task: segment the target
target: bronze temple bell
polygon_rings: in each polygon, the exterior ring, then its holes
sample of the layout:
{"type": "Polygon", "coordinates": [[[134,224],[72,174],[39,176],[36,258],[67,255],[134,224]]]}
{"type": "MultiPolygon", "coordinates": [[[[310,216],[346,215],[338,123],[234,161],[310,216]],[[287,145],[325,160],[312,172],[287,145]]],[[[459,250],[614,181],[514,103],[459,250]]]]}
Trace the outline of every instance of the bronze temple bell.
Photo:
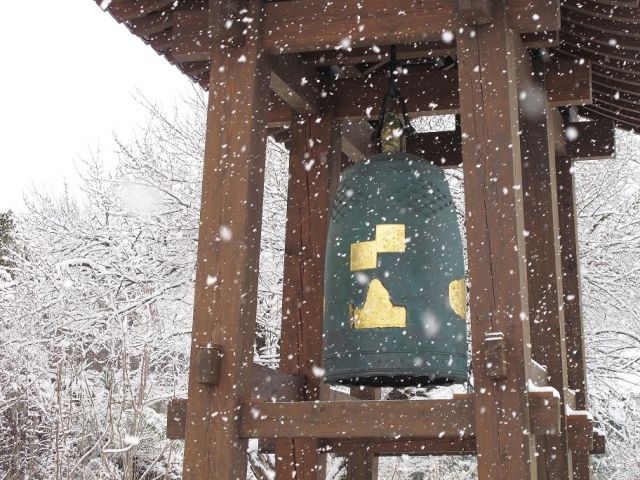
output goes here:
{"type": "Polygon", "coordinates": [[[345,170],[332,207],[327,246],[325,271],[324,354],[325,382],[335,384],[402,387],[461,383],[467,381],[466,308],[466,292],[462,243],[453,200],[442,170],[424,159],[404,152],[403,126],[395,112],[385,114],[382,135],[382,152],[345,170]]]}

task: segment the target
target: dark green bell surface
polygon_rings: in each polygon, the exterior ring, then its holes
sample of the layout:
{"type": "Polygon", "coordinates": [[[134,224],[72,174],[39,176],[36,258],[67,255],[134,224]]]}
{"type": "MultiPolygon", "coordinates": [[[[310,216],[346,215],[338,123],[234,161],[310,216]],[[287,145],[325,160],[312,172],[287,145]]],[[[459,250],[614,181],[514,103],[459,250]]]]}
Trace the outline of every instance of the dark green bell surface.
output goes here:
{"type": "Polygon", "coordinates": [[[325,272],[324,349],[325,382],[377,386],[407,386],[460,383],[467,380],[466,313],[466,293],[462,246],[453,200],[441,169],[414,155],[396,151],[375,155],[368,160],[345,170],[332,210],[328,237],[325,272]]]}

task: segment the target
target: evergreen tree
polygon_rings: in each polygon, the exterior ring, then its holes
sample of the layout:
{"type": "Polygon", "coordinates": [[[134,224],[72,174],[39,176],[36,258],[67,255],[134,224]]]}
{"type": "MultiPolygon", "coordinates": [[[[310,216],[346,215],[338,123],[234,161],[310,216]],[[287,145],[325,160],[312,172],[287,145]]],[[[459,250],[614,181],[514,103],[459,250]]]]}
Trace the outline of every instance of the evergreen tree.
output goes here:
{"type": "Polygon", "coordinates": [[[12,247],[14,243],[13,234],[15,227],[15,222],[13,212],[9,210],[5,212],[0,212],[0,280],[8,280],[14,276],[11,273],[12,263],[9,259],[9,251],[12,247]]]}

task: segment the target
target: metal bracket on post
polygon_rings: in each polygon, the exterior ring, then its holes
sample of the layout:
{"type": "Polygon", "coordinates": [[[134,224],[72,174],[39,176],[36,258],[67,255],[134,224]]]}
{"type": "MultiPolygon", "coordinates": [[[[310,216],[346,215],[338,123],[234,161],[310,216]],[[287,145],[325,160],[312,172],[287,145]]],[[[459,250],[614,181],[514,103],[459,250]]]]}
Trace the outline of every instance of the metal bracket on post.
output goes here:
{"type": "Polygon", "coordinates": [[[212,343],[208,343],[197,346],[196,371],[196,382],[216,386],[220,384],[220,375],[222,356],[222,347],[212,343]]]}
{"type": "Polygon", "coordinates": [[[503,332],[497,332],[495,333],[488,333],[485,335],[484,348],[484,352],[485,364],[487,375],[494,380],[508,378],[506,357],[505,338],[503,332]]]}

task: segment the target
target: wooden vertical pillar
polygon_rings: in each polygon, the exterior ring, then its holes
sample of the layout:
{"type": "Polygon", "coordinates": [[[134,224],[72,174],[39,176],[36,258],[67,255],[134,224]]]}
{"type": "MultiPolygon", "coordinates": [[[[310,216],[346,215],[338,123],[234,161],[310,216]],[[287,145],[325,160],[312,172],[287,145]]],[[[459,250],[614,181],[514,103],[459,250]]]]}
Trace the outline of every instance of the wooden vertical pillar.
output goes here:
{"type": "Polygon", "coordinates": [[[522,190],[521,168],[515,60],[514,33],[507,28],[504,0],[492,0],[491,5],[492,23],[475,27],[468,25],[456,33],[459,73],[463,166],[465,182],[466,222],[470,287],[470,303],[478,461],[478,477],[484,479],[536,479],[535,439],[530,430],[527,384],[530,367],[530,336],[522,190]],[[492,366],[485,361],[485,337],[491,333],[504,335],[504,351],[508,367],[506,378],[493,374],[492,366]]]}
{"type": "MultiPolygon", "coordinates": [[[[318,118],[294,114],[291,129],[289,183],[285,248],[285,268],[283,298],[283,311],[280,370],[303,375],[306,383],[305,401],[328,400],[328,387],[322,382],[322,333],[324,268],[327,232],[332,199],[338,177],[341,154],[340,141],[341,135],[332,119],[331,114],[327,112],[318,118]]],[[[279,439],[276,444],[276,478],[317,479],[325,477],[325,456],[317,453],[317,439],[279,439]]]]}
{"type": "Polygon", "coordinates": [[[261,1],[252,0],[248,15],[255,20],[247,25],[246,43],[240,48],[214,48],[212,56],[198,251],[185,445],[184,478],[191,480],[216,479],[245,479],[247,467],[247,441],[239,438],[239,420],[237,415],[240,399],[250,397],[252,374],[265,155],[266,116],[264,100],[267,96],[269,79],[266,58],[260,49],[261,1]],[[219,385],[197,382],[198,346],[214,343],[223,349],[219,385]]]}
{"type": "Polygon", "coordinates": [[[528,234],[526,238],[530,321],[533,359],[546,367],[550,386],[556,388],[561,398],[561,431],[537,437],[538,479],[572,479],[571,453],[568,449],[565,403],[567,385],[567,370],[562,287],[562,271],[560,251],[555,156],[551,112],[547,106],[543,62],[537,59],[533,64],[532,75],[527,72],[529,78],[522,82],[520,110],[522,173],[525,213],[525,224],[528,234]]]}
{"type": "MultiPolygon", "coordinates": [[[[347,458],[347,480],[377,480],[378,476],[378,458],[364,447],[358,447],[353,450],[347,458]]],[[[366,387],[362,388],[358,387],[351,387],[351,396],[365,400],[380,400],[381,396],[381,388],[366,387]]]]}
{"type": "MultiPolygon", "coordinates": [[[[575,391],[576,407],[581,410],[588,410],[588,405],[582,311],[576,207],[573,168],[571,159],[567,157],[557,157],[556,162],[558,197],[558,204],[560,224],[562,275],[566,340],[568,363],[568,382],[569,388],[575,391]]],[[[573,452],[574,480],[587,480],[591,478],[591,468],[589,454],[580,452],[573,452]]]]}

